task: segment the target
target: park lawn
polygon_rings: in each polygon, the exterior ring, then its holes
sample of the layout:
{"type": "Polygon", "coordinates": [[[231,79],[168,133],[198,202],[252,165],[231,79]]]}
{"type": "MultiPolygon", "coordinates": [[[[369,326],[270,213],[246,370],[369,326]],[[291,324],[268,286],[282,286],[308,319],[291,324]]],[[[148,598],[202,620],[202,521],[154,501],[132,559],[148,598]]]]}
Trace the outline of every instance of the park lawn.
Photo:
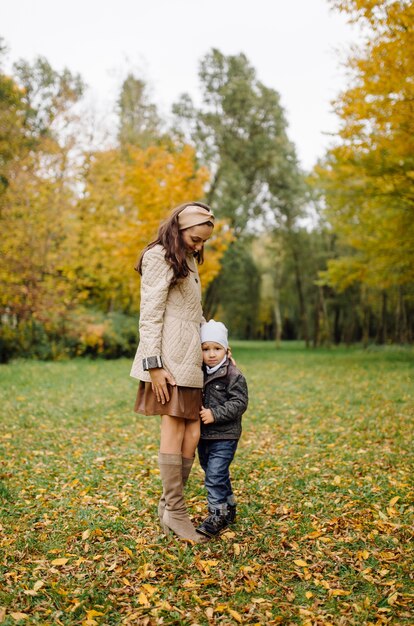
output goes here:
{"type": "MultiPolygon", "coordinates": [[[[207,544],[192,546],[161,534],[155,512],[161,487],[157,468],[158,418],[136,416],[132,410],[137,382],[129,378],[130,360],[50,362],[18,361],[0,367],[0,505],[0,624],[173,624],[198,625],[211,624],[394,625],[414,624],[413,545],[414,490],[413,483],[414,352],[409,348],[305,350],[299,343],[285,344],[277,351],[271,343],[235,342],[232,350],[249,383],[250,401],[232,473],[238,504],[238,523],[221,537],[207,544]]],[[[202,470],[197,466],[186,489],[191,517],[200,522],[206,513],[202,470]]]]}

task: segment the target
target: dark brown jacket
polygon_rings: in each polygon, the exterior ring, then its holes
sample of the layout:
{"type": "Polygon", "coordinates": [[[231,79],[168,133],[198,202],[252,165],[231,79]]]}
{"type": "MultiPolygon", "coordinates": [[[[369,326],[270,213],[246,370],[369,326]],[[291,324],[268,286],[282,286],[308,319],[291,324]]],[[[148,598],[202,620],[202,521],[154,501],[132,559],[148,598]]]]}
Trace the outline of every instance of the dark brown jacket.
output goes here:
{"type": "Polygon", "coordinates": [[[209,375],[204,371],[203,407],[211,409],[215,422],[207,425],[201,424],[201,439],[239,439],[242,431],[242,414],[246,411],[248,403],[248,392],[246,380],[240,370],[227,359],[223,365],[215,372],[209,375]]]}

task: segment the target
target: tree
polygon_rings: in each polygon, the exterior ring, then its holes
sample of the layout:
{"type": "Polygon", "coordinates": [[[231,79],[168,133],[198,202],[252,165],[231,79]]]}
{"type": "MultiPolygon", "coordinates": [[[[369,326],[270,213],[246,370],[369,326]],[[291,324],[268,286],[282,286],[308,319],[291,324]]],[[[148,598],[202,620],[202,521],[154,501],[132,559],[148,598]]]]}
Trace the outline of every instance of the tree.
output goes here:
{"type": "Polygon", "coordinates": [[[0,203],[1,201],[1,196],[7,188],[14,163],[21,157],[28,147],[28,142],[24,127],[25,105],[23,99],[23,94],[21,89],[13,79],[1,73],[0,76],[0,203]]]}
{"type": "Polygon", "coordinates": [[[264,233],[253,241],[253,258],[254,258],[261,277],[260,285],[261,287],[259,298],[260,305],[259,312],[259,325],[258,332],[259,336],[266,339],[273,336],[278,348],[282,337],[283,327],[281,305],[282,297],[281,293],[284,279],[286,250],[282,236],[277,237],[275,233],[264,233]]]}
{"type": "Polygon", "coordinates": [[[258,79],[255,71],[244,54],[225,56],[218,49],[214,49],[201,60],[199,74],[201,85],[203,106],[198,110],[187,94],[173,107],[179,129],[195,143],[200,160],[212,170],[212,178],[207,193],[207,202],[213,206],[220,216],[226,218],[238,237],[248,229],[250,220],[262,217],[268,208],[274,206],[276,197],[282,195],[284,188],[290,187],[291,171],[298,169],[294,149],[287,136],[286,130],[287,124],[278,93],[264,86],[258,79]],[[271,178],[273,190],[268,190],[271,178]]]}
{"type": "Polygon", "coordinates": [[[148,100],[147,92],[147,87],[143,80],[137,78],[133,75],[129,74],[123,83],[118,101],[119,123],[118,139],[119,143],[122,147],[129,146],[135,146],[144,149],[157,143],[160,138],[161,132],[161,121],[158,115],[156,106],[148,100]]]}
{"type": "Polygon", "coordinates": [[[234,241],[227,249],[224,256],[225,261],[220,272],[214,280],[215,289],[214,293],[219,293],[220,299],[216,309],[217,302],[211,303],[208,300],[212,292],[207,289],[204,309],[209,311],[212,317],[218,315],[228,327],[232,336],[236,338],[244,338],[251,339],[256,336],[259,305],[260,283],[260,275],[251,253],[250,246],[246,239],[234,241]]]}
{"type": "MultiPolygon", "coordinates": [[[[197,153],[202,163],[208,163],[213,175],[206,194],[207,202],[213,206],[217,214],[227,219],[236,237],[241,240],[252,231],[252,226],[271,222],[271,228],[282,229],[289,234],[290,249],[299,255],[296,267],[299,276],[301,269],[300,252],[294,244],[296,223],[303,210],[303,184],[294,149],[287,135],[287,124],[278,93],[262,84],[244,54],[226,56],[215,48],[201,60],[199,75],[202,89],[203,106],[198,110],[186,94],[174,107],[178,129],[196,145],[197,153]]],[[[205,306],[207,315],[212,315],[221,302],[217,281],[213,281],[206,296],[205,306]]],[[[247,276],[251,270],[252,258],[246,253],[239,260],[239,271],[247,276]],[[243,257],[245,264],[243,268],[240,264],[243,257]]],[[[223,259],[223,272],[227,263],[233,264],[229,249],[223,259]]],[[[303,304],[304,334],[307,337],[306,310],[303,304]]],[[[299,299],[303,302],[300,279],[297,283],[299,299]]]]}
{"type": "Polygon", "coordinates": [[[25,105],[25,118],[24,123],[33,140],[39,140],[46,137],[56,140],[61,129],[59,123],[72,105],[79,101],[84,91],[84,84],[79,74],[73,74],[66,68],[61,72],[54,70],[48,61],[42,57],[38,57],[32,65],[23,59],[13,65],[16,79],[23,92],[23,101],[25,105]]]}
{"type": "Polygon", "coordinates": [[[3,261],[0,276],[0,306],[7,319],[17,324],[22,320],[30,321],[50,319],[66,308],[74,288],[65,276],[65,268],[71,253],[70,238],[74,192],[72,171],[69,155],[72,145],[68,128],[72,106],[82,94],[82,84],[78,76],[73,76],[68,70],[58,73],[43,59],[37,59],[32,66],[22,61],[15,65],[15,76],[9,79],[2,74],[0,81],[2,91],[7,93],[6,104],[0,113],[7,134],[0,150],[4,184],[1,199],[0,226],[1,230],[0,251],[3,261]],[[13,129],[10,124],[13,119],[17,123],[13,129]],[[7,144],[8,153],[2,146],[7,144]],[[60,134],[65,127],[65,135],[60,134]]]}
{"type": "Polygon", "coordinates": [[[412,2],[401,0],[396,1],[346,0],[332,4],[369,28],[370,34],[363,49],[349,61],[353,72],[353,85],[339,97],[336,106],[342,125],[339,134],[341,143],[329,151],[326,160],[316,168],[318,183],[323,189],[326,197],[328,218],[341,243],[348,248],[349,253],[329,262],[326,280],[339,289],[345,289],[356,282],[384,291],[390,289],[410,289],[414,282],[414,112],[413,108],[414,92],[414,6],[412,2]]]}
{"type": "MultiPolygon", "coordinates": [[[[92,156],[86,173],[84,194],[78,205],[78,257],[74,269],[78,286],[86,300],[105,311],[116,310],[135,313],[139,308],[139,291],[136,272],[132,271],[140,252],[156,235],[160,221],[166,217],[174,206],[192,199],[202,197],[204,186],[209,176],[207,169],[197,167],[194,150],[188,146],[174,148],[170,145],[156,145],[144,149],[129,145],[127,151],[118,149],[97,153],[92,156]]],[[[206,254],[206,262],[201,268],[203,287],[219,272],[221,258],[231,236],[219,223],[211,243],[211,253],[206,254]]]]}

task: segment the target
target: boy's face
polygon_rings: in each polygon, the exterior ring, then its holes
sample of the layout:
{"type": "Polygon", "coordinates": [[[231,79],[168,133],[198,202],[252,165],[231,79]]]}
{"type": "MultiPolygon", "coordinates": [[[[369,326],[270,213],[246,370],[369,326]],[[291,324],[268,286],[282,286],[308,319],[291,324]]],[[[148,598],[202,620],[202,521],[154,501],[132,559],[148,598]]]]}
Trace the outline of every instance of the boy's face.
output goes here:
{"type": "Polygon", "coordinates": [[[227,353],[227,349],[220,344],[215,342],[203,342],[202,344],[203,362],[210,367],[213,367],[221,362],[227,353]]]}

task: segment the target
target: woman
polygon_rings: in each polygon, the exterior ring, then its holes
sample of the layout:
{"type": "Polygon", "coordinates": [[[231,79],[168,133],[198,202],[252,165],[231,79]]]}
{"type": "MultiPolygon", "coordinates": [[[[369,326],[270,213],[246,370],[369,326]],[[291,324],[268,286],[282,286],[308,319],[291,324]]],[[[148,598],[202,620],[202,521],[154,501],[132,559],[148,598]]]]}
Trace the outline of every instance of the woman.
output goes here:
{"type": "Polygon", "coordinates": [[[199,413],[201,406],[203,380],[200,338],[200,326],[203,321],[200,284],[197,265],[203,262],[203,246],[213,233],[214,217],[208,205],[197,202],[191,202],[177,207],[159,229],[157,239],[149,244],[141,255],[136,268],[141,274],[141,300],[139,329],[140,339],[131,374],[140,381],[135,408],[136,412],[146,415],[161,415],[161,427],[159,464],[163,490],[158,510],[162,527],[166,532],[170,530],[183,539],[199,542],[203,540],[201,535],[196,532],[187,512],[183,495],[183,488],[190,474],[200,433],[199,413]]]}

